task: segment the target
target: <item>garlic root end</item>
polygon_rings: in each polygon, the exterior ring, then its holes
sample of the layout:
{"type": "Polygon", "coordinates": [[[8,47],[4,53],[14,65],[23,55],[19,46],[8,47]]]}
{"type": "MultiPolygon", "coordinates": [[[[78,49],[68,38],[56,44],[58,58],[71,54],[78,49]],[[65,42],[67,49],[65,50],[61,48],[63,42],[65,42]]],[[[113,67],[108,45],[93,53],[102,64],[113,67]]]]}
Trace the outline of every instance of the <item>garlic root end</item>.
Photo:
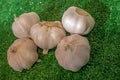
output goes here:
{"type": "Polygon", "coordinates": [[[43,49],[43,54],[48,54],[49,49],[48,51],[48,49],[43,49]]]}
{"type": "Polygon", "coordinates": [[[41,59],[38,59],[37,62],[41,62],[41,59]]]}

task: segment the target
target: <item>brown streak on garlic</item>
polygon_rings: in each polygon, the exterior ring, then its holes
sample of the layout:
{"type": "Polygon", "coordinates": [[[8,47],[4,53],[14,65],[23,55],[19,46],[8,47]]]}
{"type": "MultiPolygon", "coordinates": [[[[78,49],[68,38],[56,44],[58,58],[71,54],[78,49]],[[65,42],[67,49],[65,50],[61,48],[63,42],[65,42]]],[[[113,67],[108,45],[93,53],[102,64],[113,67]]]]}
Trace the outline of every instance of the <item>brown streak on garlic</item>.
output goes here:
{"type": "Polygon", "coordinates": [[[60,66],[62,66],[64,69],[69,70],[75,72],[79,70],[80,70],[80,68],[84,66],[89,61],[90,53],[90,46],[88,41],[87,38],[81,36],[77,34],[73,34],[75,35],[68,36],[62,39],[60,43],[58,45],[55,52],[55,56],[60,66]]]}
{"type": "Polygon", "coordinates": [[[20,38],[22,39],[18,39],[13,42],[13,43],[9,48],[7,52],[7,54],[8,64],[16,71],[20,71],[20,72],[24,69],[29,69],[38,59],[37,48],[33,41],[31,39],[27,38],[20,38]]]}
{"type": "Polygon", "coordinates": [[[75,11],[80,15],[89,16],[89,14],[85,11],[82,9],[76,7],[76,10],[75,11]]]}
{"type": "Polygon", "coordinates": [[[63,28],[60,26],[62,25],[58,23],[61,23],[59,21],[55,21],[55,23],[54,23],[51,21],[52,22],[48,21],[43,21],[45,22],[40,22],[41,27],[42,26],[45,26],[50,28],[54,27],[63,28]]]}
{"type": "Polygon", "coordinates": [[[39,23],[38,23],[33,26],[32,27],[30,31],[31,37],[34,41],[36,45],[37,45],[41,48],[43,49],[43,54],[47,54],[49,49],[50,49],[56,46],[60,41],[62,39],[66,36],[66,33],[63,28],[61,22],[57,21],[44,21],[39,23]]]}

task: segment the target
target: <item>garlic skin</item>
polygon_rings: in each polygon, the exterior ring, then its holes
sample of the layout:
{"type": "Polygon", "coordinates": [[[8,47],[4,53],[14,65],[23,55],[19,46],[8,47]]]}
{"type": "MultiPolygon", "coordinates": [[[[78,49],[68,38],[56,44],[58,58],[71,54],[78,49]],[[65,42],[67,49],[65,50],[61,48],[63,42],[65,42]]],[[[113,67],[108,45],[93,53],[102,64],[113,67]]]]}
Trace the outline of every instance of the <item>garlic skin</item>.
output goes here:
{"type": "Polygon", "coordinates": [[[30,31],[30,28],[35,24],[39,22],[40,20],[39,16],[34,12],[28,12],[30,13],[25,13],[21,15],[17,18],[16,16],[15,19],[15,20],[12,25],[12,30],[14,34],[17,38],[30,37],[30,33],[29,35],[30,31]]]}
{"type": "Polygon", "coordinates": [[[55,56],[60,66],[67,70],[69,70],[75,72],[76,72],[82,68],[80,67],[82,67],[89,61],[90,53],[90,46],[88,41],[87,38],[81,36],[77,34],[73,34],[75,35],[68,36],[66,37],[62,40],[61,41],[58,45],[55,52],[55,56]]]}
{"type": "Polygon", "coordinates": [[[40,22],[36,24],[33,26],[32,27],[30,31],[31,37],[34,41],[36,45],[43,49],[43,54],[47,54],[49,49],[53,48],[66,36],[66,32],[64,30],[60,21],[42,21],[44,22],[40,22]]]}
{"type": "Polygon", "coordinates": [[[62,22],[63,26],[67,32],[69,32],[73,34],[76,33],[81,35],[85,35],[89,33],[91,31],[94,26],[95,22],[93,18],[89,13],[84,10],[73,6],[73,7],[68,8],[64,13],[62,17],[62,22]]]}
{"type": "Polygon", "coordinates": [[[21,73],[23,69],[27,69],[31,68],[32,65],[38,60],[37,47],[33,41],[31,39],[27,38],[20,38],[22,39],[18,39],[13,42],[13,43],[9,48],[7,52],[7,58],[9,66],[13,68],[15,71],[20,71],[21,73]]]}

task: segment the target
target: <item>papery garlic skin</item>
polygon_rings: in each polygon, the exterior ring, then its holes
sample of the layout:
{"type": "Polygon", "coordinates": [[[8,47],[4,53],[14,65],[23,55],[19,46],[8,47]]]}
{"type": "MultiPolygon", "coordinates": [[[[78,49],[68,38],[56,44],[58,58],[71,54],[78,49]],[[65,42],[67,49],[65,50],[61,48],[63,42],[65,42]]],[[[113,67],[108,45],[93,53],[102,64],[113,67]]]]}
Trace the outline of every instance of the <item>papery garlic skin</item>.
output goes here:
{"type": "Polygon", "coordinates": [[[94,26],[95,22],[93,18],[89,13],[84,10],[73,6],[73,7],[68,8],[64,13],[62,17],[62,22],[63,26],[67,32],[69,32],[73,34],[76,33],[82,35],[88,34],[92,29],[94,26]]]}
{"type": "Polygon", "coordinates": [[[46,54],[47,54],[49,49],[53,48],[66,36],[66,32],[64,30],[60,21],[45,21],[38,23],[33,26],[32,27],[30,31],[31,37],[34,41],[36,45],[37,45],[41,48],[43,49],[43,53],[46,54]]]}
{"type": "Polygon", "coordinates": [[[20,71],[20,73],[23,69],[27,69],[31,68],[32,65],[38,60],[37,47],[33,41],[31,39],[27,38],[23,38],[15,40],[11,46],[9,48],[7,52],[7,56],[8,64],[16,71],[20,71]]]}
{"type": "Polygon", "coordinates": [[[35,24],[39,22],[40,20],[39,16],[34,12],[29,12],[31,13],[25,13],[21,15],[17,18],[15,16],[15,20],[12,25],[12,30],[15,36],[19,38],[28,37],[30,37],[30,33],[29,35],[30,31],[30,28],[35,24]]]}
{"type": "Polygon", "coordinates": [[[75,35],[68,36],[66,37],[62,40],[61,41],[58,45],[55,52],[55,56],[60,66],[62,66],[64,69],[69,70],[75,72],[81,69],[81,67],[82,67],[89,61],[90,53],[90,46],[88,41],[87,38],[81,36],[77,34],[73,34],[75,35]]]}

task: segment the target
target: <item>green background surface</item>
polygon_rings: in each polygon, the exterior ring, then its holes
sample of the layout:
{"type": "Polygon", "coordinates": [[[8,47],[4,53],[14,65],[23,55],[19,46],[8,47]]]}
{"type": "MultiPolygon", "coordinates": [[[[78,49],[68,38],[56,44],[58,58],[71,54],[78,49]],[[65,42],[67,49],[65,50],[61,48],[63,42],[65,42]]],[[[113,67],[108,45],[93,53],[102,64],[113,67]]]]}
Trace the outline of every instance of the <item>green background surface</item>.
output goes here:
{"type": "Polygon", "coordinates": [[[0,80],[120,80],[120,0],[0,0],[0,80]],[[13,34],[11,28],[11,26],[14,20],[14,16],[12,15],[16,14],[16,16],[18,16],[23,13],[28,12],[34,11],[35,12],[40,16],[42,22],[43,21],[48,21],[61,20],[62,15],[66,9],[71,6],[76,6],[84,9],[90,13],[94,18],[96,22],[94,29],[87,35],[86,36],[88,39],[90,43],[91,47],[91,51],[90,56],[91,54],[90,60],[87,65],[82,68],[82,69],[75,73],[65,70],[61,67],[58,64],[54,54],[55,48],[50,50],[48,55],[43,55],[41,49],[38,49],[38,51],[39,55],[42,60],[40,63],[36,63],[30,70],[24,70],[22,73],[14,71],[11,67],[10,68],[7,62],[7,50],[8,48],[16,38],[13,34]]]}

